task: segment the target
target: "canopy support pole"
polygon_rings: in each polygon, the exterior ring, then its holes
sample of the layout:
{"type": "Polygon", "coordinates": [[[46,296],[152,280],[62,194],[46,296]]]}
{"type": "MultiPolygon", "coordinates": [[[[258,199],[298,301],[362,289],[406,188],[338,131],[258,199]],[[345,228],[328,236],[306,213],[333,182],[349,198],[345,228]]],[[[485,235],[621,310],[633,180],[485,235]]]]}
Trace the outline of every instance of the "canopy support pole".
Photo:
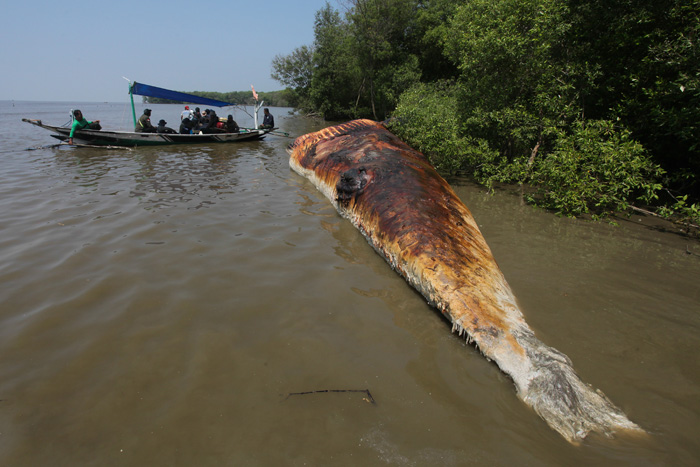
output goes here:
{"type": "Polygon", "coordinates": [[[131,91],[131,84],[129,87],[129,91],[131,102],[132,115],[134,124],[134,129],[136,126],[136,119],[135,108],[134,103],[133,94],[131,91]]]}
{"type": "Polygon", "coordinates": [[[125,77],[122,77],[129,82],[129,92],[131,104],[133,122],[134,126],[135,129],[137,121],[136,118],[134,102],[132,88],[132,81],[125,77]]]}
{"type": "Polygon", "coordinates": [[[259,109],[263,106],[264,102],[265,101],[260,101],[258,104],[257,100],[254,106],[255,111],[254,114],[254,127],[255,129],[259,128],[258,121],[258,115],[259,109]]]}

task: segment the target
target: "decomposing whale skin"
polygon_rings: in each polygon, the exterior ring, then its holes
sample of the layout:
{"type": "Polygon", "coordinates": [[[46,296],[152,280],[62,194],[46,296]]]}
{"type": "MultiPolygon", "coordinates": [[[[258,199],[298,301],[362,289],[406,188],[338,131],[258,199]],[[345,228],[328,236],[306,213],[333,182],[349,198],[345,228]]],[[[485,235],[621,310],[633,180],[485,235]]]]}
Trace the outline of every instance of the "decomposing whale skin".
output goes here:
{"type": "Polygon", "coordinates": [[[291,168],[311,181],[333,204],[339,213],[354,224],[378,253],[452,323],[452,329],[476,344],[482,353],[513,379],[519,397],[530,406],[554,429],[570,442],[577,442],[593,431],[609,436],[620,430],[642,431],[602,393],[582,382],[575,372],[568,357],[538,340],[524,319],[513,294],[470,212],[424,155],[412,149],[380,124],[369,120],[357,120],[298,137],[288,148],[291,168]]]}

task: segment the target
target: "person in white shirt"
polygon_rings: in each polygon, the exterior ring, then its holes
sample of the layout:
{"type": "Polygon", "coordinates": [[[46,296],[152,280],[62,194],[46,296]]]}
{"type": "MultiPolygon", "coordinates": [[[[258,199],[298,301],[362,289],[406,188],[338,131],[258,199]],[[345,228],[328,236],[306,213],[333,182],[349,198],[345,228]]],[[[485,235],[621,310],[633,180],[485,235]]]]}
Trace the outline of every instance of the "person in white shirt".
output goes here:
{"type": "Polygon", "coordinates": [[[181,113],[181,121],[186,118],[190,118],[191,114],[192,116],[192,112],[189,107],[190,106],[185,106],[185,110],[181,113]]]}

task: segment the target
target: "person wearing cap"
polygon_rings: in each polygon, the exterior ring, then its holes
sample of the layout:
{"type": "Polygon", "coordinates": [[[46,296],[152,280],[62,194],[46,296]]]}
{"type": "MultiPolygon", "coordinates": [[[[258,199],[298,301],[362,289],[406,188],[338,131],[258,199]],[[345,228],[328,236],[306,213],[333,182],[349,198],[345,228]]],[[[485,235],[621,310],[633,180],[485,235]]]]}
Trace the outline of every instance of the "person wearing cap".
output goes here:
{"type": "Polygon", "coordinates": [[[161,119],[158,124],[156,131],[157,133],[168,134],[174,134],[178,133],[173,129],[168,127],[166,127],[167,122],[163,119],[161,119]]]}
{"type": "Polygon", "coordinates": [[[181,121],[187,118],[190,118],[191,114],[192,116],[192,112],[189,107],[190,106],[185,106],[184,110],[181,114],[181,121]]]}
{"type": "Polygon", "coordinates": [[[150,122],[151,109],[145,109],[143,113],[137,122],[135,129],[136,132],[153,133],[157,130],[150,122]]]}

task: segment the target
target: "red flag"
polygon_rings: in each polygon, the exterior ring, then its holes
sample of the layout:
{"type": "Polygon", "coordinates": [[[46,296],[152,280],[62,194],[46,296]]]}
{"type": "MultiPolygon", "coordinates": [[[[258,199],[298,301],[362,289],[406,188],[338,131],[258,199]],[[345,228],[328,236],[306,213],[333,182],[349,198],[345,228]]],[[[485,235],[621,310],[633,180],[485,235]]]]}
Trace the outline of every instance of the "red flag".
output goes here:
{"type": "Polygon", "coordinates": [[[252,84],[251,83],[251,87],[254,99],[257,101],[258,99],[258,95],[255,90],[252,84]]]}

